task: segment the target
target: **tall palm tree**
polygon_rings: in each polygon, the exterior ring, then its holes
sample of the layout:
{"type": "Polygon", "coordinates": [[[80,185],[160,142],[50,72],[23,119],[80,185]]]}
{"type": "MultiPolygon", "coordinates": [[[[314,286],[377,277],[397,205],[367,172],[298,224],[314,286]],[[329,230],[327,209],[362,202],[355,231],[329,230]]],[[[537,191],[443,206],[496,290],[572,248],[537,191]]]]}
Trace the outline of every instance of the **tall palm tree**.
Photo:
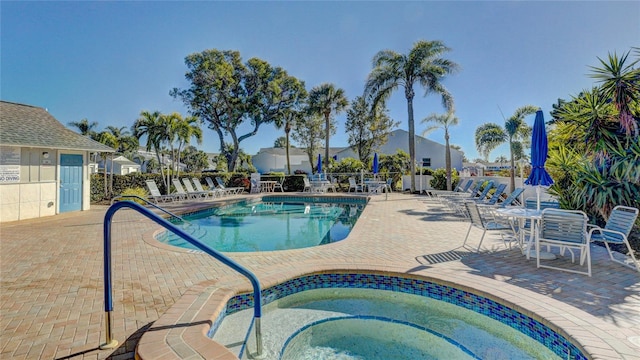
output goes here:
{"type": "MultiPolygon", "coordinates": [[[[107,126],[104,132],[108,132],[109,145],[115,148],[117,153],[122,154],[130,152],[138,147],[138,141],[136,137],[130,135],[130,134],[126,127],[118,128],[114,126],[107,126]]],[[[111,163],[111,168],[109,186],[110,192],[112,192],[113,182],[113,162],[115,153],[111,153],[110,161],[111,163]]]]}
{"type": "Polygon", "coordinates": [[[422,132],[423,136],[436,129],[444,129],[445,144],[446,148],[445,153],[446,181],[447,190],[452,191],[451,159],[449,127],[458,125],[459,120],[455,115],[453,111],[451,111],[444,114],[440,114],[432,113],[421,121],[422,124],[426,124],[433,123],[422,132]]]}
{"type": "Polygon", "coordinates": [[[451,50],[440,41],[420,41],[416,42],[408,54],[402,54],[389,50],[380,51],[373,57],[373,69],[369,75],[365,87],[365,95],[373,101],[373,107],[380,101],[384,101],[390,97],[392,93],[400,87],[404,87],[405,97],[407,101],[409,136],[409,148],[411,175],[411,192],[415,191],[415,129],[413,107],[414,85],[418,84],[425,89],[425,96],[432,93],[441,95],[444,108],[448,111],[452,111],[454,107],[452,96],[442,84],[443,79],[448,75],[456,72],[459,67],[456,63],[441,56],[451,50]]]}
{"type": "MultiPolygon", "coordinates": [[[[162,175],[164,171],[164,164],[160,157],[163,143],[168,141],[169,132],[163,115],[157,111],[152,112],[146,111],[142,111],[139,118],[136,121],[132,127],[132,131],[135,137],[139,139],[146,135],[146,150],[155,152],[158,164],[160,165],[160,171],[162,175]]],[[[163,176],[163,183],[168,195],[170,191],[169,181],[163,176]]]]}
{"type": "Polygon", "coordinates": [[[491,123],[484,124],[477,128],[475,135],[476,146],[479,152],[484,155],[486,160],[491,151],[503,143],[508,142],[510,153],[510,191],[515,190],[515,152],[521,153],[522,144],[527,142],[531,135],[531,127],[527,125],[524,121],[525,116],[535,114],[539,108],[531,105],[526,105],[517,109],[512,116],[505,120],[504,129],[497,124],[491,123]]]}
{"type": "Polygon", "coordinates": [[[86,136],[91,136],[95,133],[94,129],[98,126],[98,122],[89,122],[88,119],[84,118],[79,121],[75,122],[69,122],[68,125],[74,127],[78,129],[81,135],[86,136]]]}
{"type": "Polygon", "coordinates": [[[330,121],[332,113],[337,114],[345,110],[348,106],[348,102],[343,89],[336,89],[333,84],[325,83],[310,90],[309,97],[309,109],[312,113],[324,116],[325,122],[325,152],[324,163],[325,169],[329,169],[329,143],[331,127],[331,123],[330,121]]]}

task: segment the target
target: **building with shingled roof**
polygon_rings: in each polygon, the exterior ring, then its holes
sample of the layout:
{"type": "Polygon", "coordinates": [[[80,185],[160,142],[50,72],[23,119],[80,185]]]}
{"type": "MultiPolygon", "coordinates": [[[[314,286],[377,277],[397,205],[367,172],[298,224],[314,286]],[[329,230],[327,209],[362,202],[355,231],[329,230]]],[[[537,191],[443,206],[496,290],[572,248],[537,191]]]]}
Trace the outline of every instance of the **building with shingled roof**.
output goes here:
{"type": "Polygon", "coordinates": [[[50,114],[46,109],[29,105],[0,101],[0,222],[20,220],[48,216],[70,211],[88,210],[90,206],[90,195],[89,160],[91,152],[112,153],[114,149],[74,132],[67,128],[50,114]]]}

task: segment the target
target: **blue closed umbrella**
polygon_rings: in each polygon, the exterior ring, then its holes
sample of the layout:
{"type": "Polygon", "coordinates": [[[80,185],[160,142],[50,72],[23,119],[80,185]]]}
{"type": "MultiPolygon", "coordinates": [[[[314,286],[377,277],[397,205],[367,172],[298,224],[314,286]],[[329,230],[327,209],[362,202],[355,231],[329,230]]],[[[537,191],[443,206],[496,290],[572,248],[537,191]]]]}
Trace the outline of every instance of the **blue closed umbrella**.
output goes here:
{"type": "Polygon", "coordinates": [[[554,182],[547,172],[544,167],[548,152],[548,144],[544,121],[543,113],[542,110],[537,110],[533,128],[531,146],[531,160],[532,170],[530,176],[526,179],[525,184],[530,185],[537,186],[536,190],[537,196],[537,209],[540,210],[540,186],[551,186],[554,182]]]}
{"type": "Polygon", "coordinates": [[[378,172],[379,165],[378,162],[378,157],[377,153],[374,153],[374,155],[372,169],[373,174],[376,175],[378,172]]]}
{"type": "Polygon", "coordinates": [[[320,154],[318,155],[317,166],[317,172],[318,174],[322,173],[322,159],[320,154]]]}

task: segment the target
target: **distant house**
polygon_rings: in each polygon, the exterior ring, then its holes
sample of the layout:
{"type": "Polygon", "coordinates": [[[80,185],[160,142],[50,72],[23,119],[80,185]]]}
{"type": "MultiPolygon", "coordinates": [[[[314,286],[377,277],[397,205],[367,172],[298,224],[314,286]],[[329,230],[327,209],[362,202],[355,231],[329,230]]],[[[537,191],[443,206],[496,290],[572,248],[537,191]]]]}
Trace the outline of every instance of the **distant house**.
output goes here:
{"type": "MultiPolygon", "coordinates": [[[[252,163],[259,173],[278,172],[282,172],[287,173],[287,167],[286,148],[261,148],[257,154],[252,157],[252,163]]],[[[290,147],[289,152],[290,164],[292,173],[298,170],[308,173],[312,173],[312,163],[309,162],[309,158],[304,149],[290,147]]],[[[329,148],[329,156],[334,156],[345,149],[344,147],[329,148]]],[[[324,157],[325,152],[324,148],[318,148],[317,153],[324,157]]],[[[315,160],[317,156],[315,154],[313,166],[315,166],[315,160]]]]}
{"type": "Polygon", "coordinates": [[[109,157],[101,162],[101,167],[106,166],[107,173],[111,173],[113,167],[113,174],[122,175],[126,175],[131,173],[140,172],[141,169],[141,165],[128,159],[123,156],[117,156],[112,161],[109,157]]]}
{"type": "MultiPolygon", "coordinates": [[[[420,136],[415,137],[416,158],[418,162],[418,167],[436,169],[441,168],[445,168],[445,152],[446,146],[420,136]]],[[[252,157],[253,164],[260,173],[275,172],[286,172],[286,149],[282,148],[262,148],[257,154],[252,157]]],[[[377,149],[378,154],[393,155],[400,149],[409,154],[408,143],[409,145],[408,132],[404,130],[395,130],[389,134],[388,141],[377,149]]],[[[291,171],[301,170],[310,174],[312,166],[304,149],[294,148],[290,148],[290,153],[291,171]]],[[[339,161],[345,158],[358,158],[354,149],[350,147],[338,147],[334,148],[330,148],[329,155],[339,161]]],[[[460,171],[462,170],[463,153],[455,149],[451,149],[451,159],[452,167],[460,171]]],[[[322,148],[316,152],[324,157],[324,149],[322,148]]],[[[313,165],[315,166],[315,158],[314,156],[313,165]]]]}
{"type": "Polygon", "coordinates": [[[484,176],[485,174],[486,166],[482,163],[465,162],[464,164],[463,162],[463,169],[461,173],[460,174],[461,177],[478,176],[484,176]]]}
{"type": "Polygon", "coordinates": [[[43,108],[22,104],[0,101],[0,222],[19,220],[47,216],[70,211],[86,210],[90,209],[90,186],[89,173],[90,153],[95,152],[112,153],[114,149],[74,132],[63,125],[43,108]]]}
{"type": "MultiPolygon", "coordinates": [[[[417,135],[415,137],[415,153],[418,167],[428,168],[432,169],[445,168],[445,156],[446,146],[417,135]]],[[[389,134],[387,142],[376,150],[380,154],[391,155],[397,153],[398,148],[409,154],[409,139],[408,132],[404,130],[398,129],[393,131],[389,134]]],[[[462,170],[463,153],[455,149],[451,149],[451,161],[452,167],[460,171],[462,170]]],[[[354,158],[359,158],[353,148],[349,147],[337,153],[338,160],[349,157],[354,158]]]]}

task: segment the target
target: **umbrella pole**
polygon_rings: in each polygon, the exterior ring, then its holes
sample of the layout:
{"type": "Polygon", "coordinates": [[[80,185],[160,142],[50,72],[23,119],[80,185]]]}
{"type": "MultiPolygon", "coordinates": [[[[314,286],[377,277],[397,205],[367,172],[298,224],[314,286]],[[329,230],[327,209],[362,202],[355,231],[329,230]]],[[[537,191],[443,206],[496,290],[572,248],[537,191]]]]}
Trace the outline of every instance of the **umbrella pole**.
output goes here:
{"type": "Polygon", "coordinates": [[[537,211],[540,211],[540,202],[541,204],[540,198],[540,194],[541,190],[540,189],[540,185],[536,186],[537,203],[537,211]]]}

